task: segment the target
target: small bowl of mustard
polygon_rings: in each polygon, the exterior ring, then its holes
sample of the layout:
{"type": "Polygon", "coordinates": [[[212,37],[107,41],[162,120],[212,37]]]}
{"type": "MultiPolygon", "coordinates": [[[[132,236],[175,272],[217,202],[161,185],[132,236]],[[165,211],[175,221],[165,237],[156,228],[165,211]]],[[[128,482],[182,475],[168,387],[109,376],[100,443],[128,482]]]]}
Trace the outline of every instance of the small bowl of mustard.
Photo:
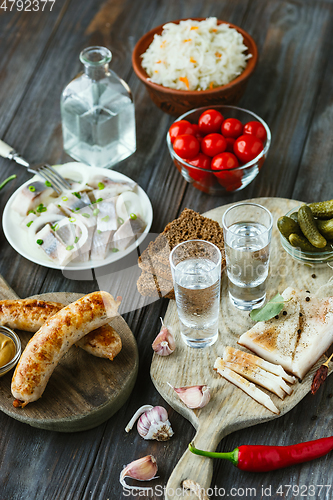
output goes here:
{"type": "Polygon", "coordinates": [[[6,327],[0,325],[0,377],[4,375],[12,369],[17,363],[21,355],[21,342],[19,338],[16,333],[12,330],[6,327]]]}

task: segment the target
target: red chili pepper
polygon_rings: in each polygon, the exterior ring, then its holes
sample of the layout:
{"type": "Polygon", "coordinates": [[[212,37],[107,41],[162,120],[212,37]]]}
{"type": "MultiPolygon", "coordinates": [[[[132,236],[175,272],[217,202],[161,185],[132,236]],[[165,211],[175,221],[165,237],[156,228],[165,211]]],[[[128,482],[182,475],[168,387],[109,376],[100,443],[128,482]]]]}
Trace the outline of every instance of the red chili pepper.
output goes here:
{"type": "Polygon", "coordinates": [[[229,460],[237,467],[241,470],[255,472],[264,472],[282,468],[312,460],[327,454],[333,449],[333,436],[331,437],[323,438],[316,440],[289,446],[242,445],[236,448],[231,452],[222,453],[205,451],[196,449],[191,442],[189,446],[190,451],[195,454],[213,458],[220,458],[229,460]]]}

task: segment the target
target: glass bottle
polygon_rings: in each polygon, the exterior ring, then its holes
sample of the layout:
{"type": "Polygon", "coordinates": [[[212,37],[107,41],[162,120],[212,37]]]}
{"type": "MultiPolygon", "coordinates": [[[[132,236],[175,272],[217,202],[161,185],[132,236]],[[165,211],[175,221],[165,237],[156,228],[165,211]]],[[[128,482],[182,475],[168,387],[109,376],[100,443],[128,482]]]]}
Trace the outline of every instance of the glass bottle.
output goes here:
{"type": "Polygon", "coordinates": [[[112,57],[111,51],[104,47],[95,46],[84,49],[80,55],[80,59],[84,66],[84,72],[79,74],[67,85],[62,94],[61,101],[61,111],[64,149],[70,156],[91,166],[100,167],[110,167],[134,153],[136,149],[135,114],[133,99],[130,89],[127,84],[108,68],[112,57]]]}

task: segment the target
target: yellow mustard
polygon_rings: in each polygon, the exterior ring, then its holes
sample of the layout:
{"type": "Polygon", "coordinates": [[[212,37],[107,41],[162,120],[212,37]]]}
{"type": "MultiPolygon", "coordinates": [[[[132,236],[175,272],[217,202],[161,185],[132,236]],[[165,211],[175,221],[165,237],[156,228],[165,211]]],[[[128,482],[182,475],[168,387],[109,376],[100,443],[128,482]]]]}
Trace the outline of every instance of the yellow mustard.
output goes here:
{"type": "Polygon", "coordinates": [[[12,339],[5,335],[1,333],[0,334],[0,368],[4,366],[11,361],[14,357],[16,353],[16,350],[15,345],[12,339]]]}

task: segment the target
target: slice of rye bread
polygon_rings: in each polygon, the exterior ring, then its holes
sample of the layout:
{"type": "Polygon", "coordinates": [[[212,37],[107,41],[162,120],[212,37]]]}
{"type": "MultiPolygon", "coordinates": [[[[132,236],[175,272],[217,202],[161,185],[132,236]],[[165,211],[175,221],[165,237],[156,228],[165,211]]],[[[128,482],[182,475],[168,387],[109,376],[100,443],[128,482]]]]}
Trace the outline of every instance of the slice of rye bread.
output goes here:
{"type": "Polygon", "coordinates": [[[137,287],[140,294],[144,296],[148,296],[152,297],[155,295],[160,298],[163,297],[171,299],[175,299],[173,288],[173,283],[169,281],[163,279],[152,274],[143,271],[137,282],[137,287]]]}
{"type": "Polygon", "coordinates": [[[185,241],[195,239],[200,239],[208,241],[215,244],[220,250],[222,254],[221,271],[225,267],[224,244],[223,231],[218,222],[203,216],[192,210],[185,208],[179,217],[167,225],[162,233],[152,242],[148,246],[139,259],[139,266],[146,271],[162,277],[165,279],[172,280],[169,258],[170,251],[179,243],[185,241]]]}

